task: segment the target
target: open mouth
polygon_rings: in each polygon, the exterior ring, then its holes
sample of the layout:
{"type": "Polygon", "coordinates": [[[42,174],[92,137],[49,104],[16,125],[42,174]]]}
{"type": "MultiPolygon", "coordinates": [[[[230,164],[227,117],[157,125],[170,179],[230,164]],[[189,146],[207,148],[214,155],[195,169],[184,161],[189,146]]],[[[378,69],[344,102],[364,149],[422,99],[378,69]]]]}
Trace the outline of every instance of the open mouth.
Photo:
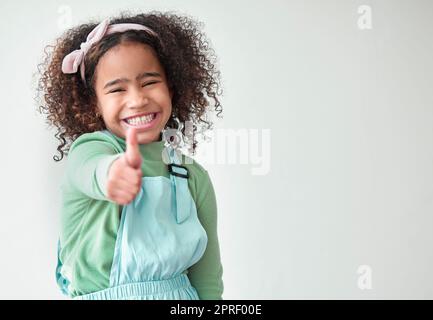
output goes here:
{"type": "Polygon", "coordinates": [[[143,128],[148,128],[153,126],[160,114],[159,112],[154,112],[156,113],[151,113],[139,116],[127,118],[122,120],[128,127],[143,128]]]}

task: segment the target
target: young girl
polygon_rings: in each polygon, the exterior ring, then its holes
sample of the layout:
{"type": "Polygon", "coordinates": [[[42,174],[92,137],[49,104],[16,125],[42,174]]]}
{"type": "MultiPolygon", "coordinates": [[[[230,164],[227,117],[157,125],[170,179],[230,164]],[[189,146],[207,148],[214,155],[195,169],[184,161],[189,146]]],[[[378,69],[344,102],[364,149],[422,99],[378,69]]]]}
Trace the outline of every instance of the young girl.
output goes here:
{"type": "MultiPolygon", "coordinates": [[[[68,156],[66,170],[62,183],[61,229],[58,250],[57,280],[62,292],[76,299],[222,299],[223,287],[222,272],[217,232],[217,210],[215,193],[207,171],[196,162],[172,148],[165,134],[167,130],[187,121],[192,121],[194,133],[204,127],[211,128],[212,123],[204,120],[212,101],[214,110],[221,112],[219,100],[219,74],[212,60],[215,56],[194,20],[174,14],[152,12],[133,16],[125,14],[99,23],[84,24],[69,30],[61,37],[46,58],[39,85],[39,92],[43,94],[40,110],[47,115],[48,122],[57,128],[60,157],[53,157],[57,161],[62,160],[64,153],[68,156]]],[[[197,143],[193,137],[191,144],[194,151],[197,143]]]]}

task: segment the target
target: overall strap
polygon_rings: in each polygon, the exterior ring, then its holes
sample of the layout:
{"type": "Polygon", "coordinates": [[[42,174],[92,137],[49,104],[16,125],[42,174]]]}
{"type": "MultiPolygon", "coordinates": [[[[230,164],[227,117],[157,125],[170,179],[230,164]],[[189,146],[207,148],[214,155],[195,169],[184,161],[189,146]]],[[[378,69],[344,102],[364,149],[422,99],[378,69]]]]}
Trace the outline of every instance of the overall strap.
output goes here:
{"type": "Polygon", "coordinates": [[[182,223],[189,217],[191,209],[191,198],[188,185],[188,180],[189,176],[188,171],[186,167],[181,165],[181,161],[180,161],[175,149],[170,146],[167,149],[170,159],[170,164],[168,164],[168,169],[170,174],[170,178],[172,183],[173,201],[176,211],[176,220],[178,224],[182,223]]]}

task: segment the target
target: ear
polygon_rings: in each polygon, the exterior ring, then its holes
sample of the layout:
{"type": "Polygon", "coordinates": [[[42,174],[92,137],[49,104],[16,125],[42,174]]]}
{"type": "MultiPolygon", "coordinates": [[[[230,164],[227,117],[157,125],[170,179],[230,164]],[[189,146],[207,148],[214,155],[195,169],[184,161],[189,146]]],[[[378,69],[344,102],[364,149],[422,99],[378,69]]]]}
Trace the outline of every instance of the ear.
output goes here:
{"type": "Polygon", "coordinates": [[[102,119],[102,113],[101,109],[102,110],[100,106],[99,101],[96,104],[95,108],[94,106],[95,115],[96,113],[97,117],[101,117],[102,119]]]}

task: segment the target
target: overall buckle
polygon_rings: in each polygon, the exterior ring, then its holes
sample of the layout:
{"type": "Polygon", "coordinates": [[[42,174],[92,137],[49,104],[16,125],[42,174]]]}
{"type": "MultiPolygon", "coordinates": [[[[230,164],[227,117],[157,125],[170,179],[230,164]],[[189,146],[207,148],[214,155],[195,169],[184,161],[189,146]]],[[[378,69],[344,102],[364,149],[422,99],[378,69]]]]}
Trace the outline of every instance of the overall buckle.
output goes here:
{"type": "Polygon", "coordinates": [[[187,179],[189,178],[189,174],[187,168],[184,166],[172,163],[170,164],[168,164],[168,169],[169,173],[175,176],[180,177],[187,179]],[[184,169],[186,173],[180,173],[173,170],[173,167],[175,167],[179,168],[184,169]]]}

